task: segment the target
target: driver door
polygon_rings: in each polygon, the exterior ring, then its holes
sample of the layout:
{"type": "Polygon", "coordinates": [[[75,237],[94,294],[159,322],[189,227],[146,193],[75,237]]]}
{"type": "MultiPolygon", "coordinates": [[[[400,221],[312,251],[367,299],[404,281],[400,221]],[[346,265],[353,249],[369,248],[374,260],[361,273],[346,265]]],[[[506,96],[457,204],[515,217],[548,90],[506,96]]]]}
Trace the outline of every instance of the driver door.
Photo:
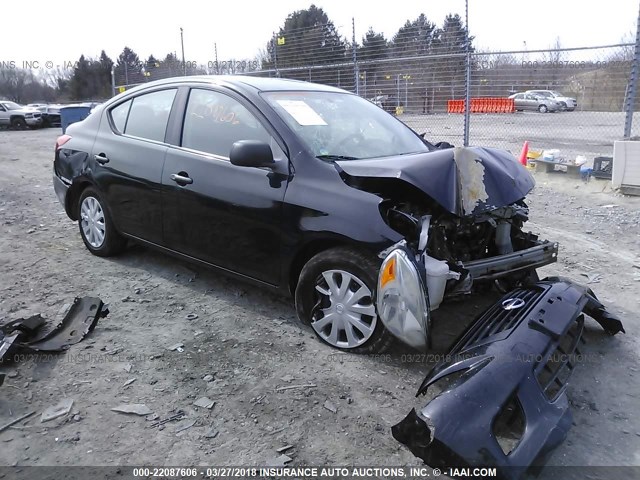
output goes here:
{"type": "Polygon", "coordinates": [[[278,143],[248,106],[225,92],[203,88],[192,88],[189,93],[184,116],[180,145],[170,146],[167,152],[162,178],[163,200],[163,228],[165,244],[171,249],[228,270],[271,284],[279,283],[281,246],[282,205],[289,176],[262,168],[237,166],[230,163],[229,152],[234,142],[241,140],[260,140],[270,144],[275,159],[280,159],[288,172],[288,161],[278,143]]]}

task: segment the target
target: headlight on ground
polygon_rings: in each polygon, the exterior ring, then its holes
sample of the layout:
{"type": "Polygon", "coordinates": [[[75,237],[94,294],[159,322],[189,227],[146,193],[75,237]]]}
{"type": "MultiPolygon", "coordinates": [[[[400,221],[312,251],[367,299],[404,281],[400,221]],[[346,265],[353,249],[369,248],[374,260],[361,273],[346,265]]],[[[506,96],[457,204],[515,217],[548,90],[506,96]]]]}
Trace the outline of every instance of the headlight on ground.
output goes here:
{"type": "Polygon", "coordinates": [[[386,328],[396,337],[407,344],[418,349],[427,349],[429,311],[424,283],[417,269],[408,252],[401,248],[396,248],[390,252],[384,260],[378,276],[377,307],[379,316],[386,328]]]}

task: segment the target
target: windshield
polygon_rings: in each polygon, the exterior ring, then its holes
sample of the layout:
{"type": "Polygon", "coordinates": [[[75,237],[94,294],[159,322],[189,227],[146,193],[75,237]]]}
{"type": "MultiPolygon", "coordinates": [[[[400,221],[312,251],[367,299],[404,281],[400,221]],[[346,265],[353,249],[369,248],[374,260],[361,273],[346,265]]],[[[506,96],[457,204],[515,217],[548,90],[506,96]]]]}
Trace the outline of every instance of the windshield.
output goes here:
{"type": "Polygon", "coordinates": [[[551,91],[551,94],[555,97],[561,97],[564,96],[560,93],[556,91],[551,91]]]}
{"type": "Polygon", "coordinates": [[[346,93],[298,91],[294,92],[270,92],[262,95],[288,125],[317,157],[331,159],[352,160],[405,154],[429,151],[427,145],[409,128],[379,107],[360,97],[346,93]]]}
{"type": "Polygon", "coordinates": [[[23,108],[22,106],[14,102],[2,102],[2,105],[8,110],[17,110],[23,108]]]}

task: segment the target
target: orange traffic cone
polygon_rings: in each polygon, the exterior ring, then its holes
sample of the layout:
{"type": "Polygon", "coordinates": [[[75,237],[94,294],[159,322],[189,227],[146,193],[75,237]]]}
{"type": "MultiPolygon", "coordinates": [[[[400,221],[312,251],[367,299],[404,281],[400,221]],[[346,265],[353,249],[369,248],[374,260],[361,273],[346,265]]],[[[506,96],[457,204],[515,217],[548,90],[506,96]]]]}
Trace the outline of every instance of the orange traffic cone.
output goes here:
{"type": "Polygon", "coordinates": [[[527,165],[527,157],[529,146],[529,142],[525,141],[521,152],[519,160],[522,165],[526,167],[527,165]]]}

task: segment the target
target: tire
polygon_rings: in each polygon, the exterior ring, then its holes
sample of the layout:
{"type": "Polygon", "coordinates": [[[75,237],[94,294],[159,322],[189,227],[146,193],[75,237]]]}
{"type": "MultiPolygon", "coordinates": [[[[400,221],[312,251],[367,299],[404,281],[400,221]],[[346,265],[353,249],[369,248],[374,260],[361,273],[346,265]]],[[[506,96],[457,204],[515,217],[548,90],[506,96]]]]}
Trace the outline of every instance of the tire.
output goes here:
{"type": "Polygon", "coordinates": [[[538,110],[541,113],[547,113],[548,111],[548,107],[547,109],[546,105],[539,105],[538,110]]]}
{"type": "Polygon", "coordinates": [[[25,119],[21,117],[14,117],[11,121],[11,125],[14,129],[21,130],[25,129],[27,125],[25,119]]]}
{"type": "Polygon", "coordinates": [[[126,239],[119,234],[114,227],[112,219],[108,208],[100,193],[94,187],[88,187],[82,192],[77,205],[77,215],[79,228],[82,239],[86,247],[92,254],[103,257],[115,255],[121,252],[126,247],[126,239]]]}
{"type": "Polygon", "coordinates": [[[560,106],[562,111],[566,111],[567,110],[567,106],[566,102],[560,102],[560,106]]]}
{"type": "Polygon", "coordinates": [[[316,335],[325,343],[340,350],[358,353],[380,353],[385,351],[394,343],[394,338],[386,329],[377,314],[375,303],[375,293],[380,262],[373,256],[352,248],[344,247],[337,247],[322,252],[313,257],[302,269],[295,292],[295,301],[298,318],[301,323],[312,328],[316,335]],[[348,299],[358,292],[360,296],[355,302],[348,299]],[[333,322],[322,322],[330,315],[334,318],[333,322]]]}

